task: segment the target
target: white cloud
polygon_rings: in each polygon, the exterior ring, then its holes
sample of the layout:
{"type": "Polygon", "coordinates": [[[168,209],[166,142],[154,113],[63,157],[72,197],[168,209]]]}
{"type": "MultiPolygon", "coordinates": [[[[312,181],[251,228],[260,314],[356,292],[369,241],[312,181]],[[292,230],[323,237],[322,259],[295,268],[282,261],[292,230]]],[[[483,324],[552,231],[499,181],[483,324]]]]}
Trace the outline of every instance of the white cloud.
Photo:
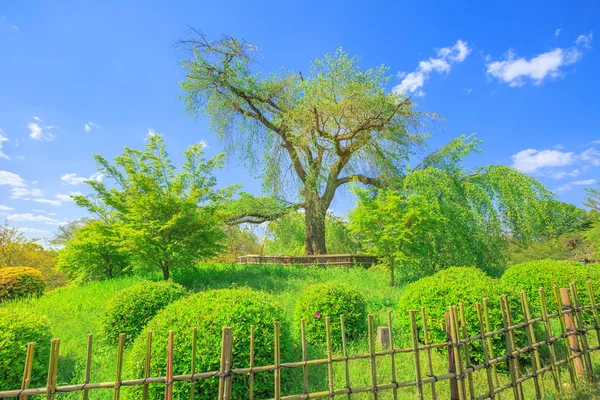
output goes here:
{"type": "Polygon", "coordinates": [[[581,153],[581,159],[588,162],[590,164],[594,166],[600,166],[600,152],[594,149],[590,148],[581,153]]]}
{"type": "Polygon", "coordinates": [[[39,117],[35,116],[32,118],[37,122],[31,122],[26,125],[29,130],[29,135],[32,139],[36,140],[40,140],[49,141],[53,140],[55,137],[50,131],[55,127],[50,125],[51,126],[42,127],[39,123],[43,122],[39,117]]]}
{"type": "Polygon", "coordinates": [[[36,197],[40,197],[42,196],[42,192],[40,189],[34,188],[31,189],[19,187],[13,187],[11,190],[11,198],[20,198],[29,199],[30,196],[36,197]]]}
{"type": "Polygon", "coordinates": [[[40,198],[36,199],[30,199],[32,200],[40,203],[49,204],[55,206],[60,206],[62,205],[62,201],[61,200],[47,199],[43,198],[40,198]]]}
{"type": "Polygon", "coordinates": [[[595,183],[596,183],[596,179],[589,179],[585,180],[580,180],[572,182],[575,185],[591,185],[595,183]]]}
{"type": "Polygon", "coordinates": [[[14,210],[14,208],[3,205],[0,205],[0,210],[3,211],[10,211],[14,210]]]}
{"type": "Polygon", "coordinates": [[[592,40],[592,33],[588,35],[580,35],[575,42],[574,46],[566,49],[558,48],[538,55],[530,59],[522,57],[518,59],[514,50],[509,50],[507,58],[501,61],[488,62],[487,68],[487,73],[492,76],[508,84],[512,87],[517,87],[525,85],[528,81],[532,81],[536,85],[540,85],[548,78],[559,78],[562,74],[561,68],[574,63],[578,61],[582,56],[581,47],[589,48],[592,40]]]}
{"type": "Polygon", "coordinates": [[[556,172],[550,175],[551,178],[556,179],[561,179],[567,177],[577,177],[581,172],[582,171],[578,169],[574,169],[574,170],[570,172],[562,171],[556,172]]]}
{"type": "Polygon", "coordinates": [[[513,161],[512,167],[527,173],[534,172],[540,168],[549,167],[555,167],[568,165],[574,163],[576,159],[575,153],[569,152],[563,152],[556,150],[545,150],[527,149],[519,152],[512,156],[511,157],[513,161]]]}
{"type": "Polygon", "coordinates": [[[62,202],[71,202],[75,201],[70,197],[73,196],[79,196],[83,194],[84,193],[78,192],[71,192],[68,194],[59,194],[55,195],[55,199],[56,198],[62,202]]]}
{"type": "Polygon", "coordinates": [[[56,225],[59,221],[53,218],[41,215],[37,215],[30,213],[24,213],[22,214],[10,214],[5,218],[9,221],[15,221],[36,222],[40,222],[46,224],[52,225],[56,225]]]}
{"type": "Polygon", "coordinates": [[[85,177],[79,176],[75,173],[71,173],[65,174],[60,178],[64,184],[77,185],[83,183],[88,180],[94,180],[98,182],[102,181],[103,174],[99,172],[95,172],[91,176],[87,178],[85,177]]]}
{"type": "Polygon", "coordinates": [[[555,37],[558,37],[560,34],[562,30],[563,29],[559,28],[555,30],[555,37]]]}
{"type": "Polygon", "coordinates": [[[84,125],[84,129],[86,133],[88,133],[92,131],[92,129],[96,128],[100,128],[99,126],[90,121],[85,124],[84,125]]]}
{"type": "Polygon", "coordinates": [[[427,60],[420,61],[416,70],[410,73],[400,72],[397,76],[402,79],[401,83],[391,90],[395,93],[408,94],[416,92],[420,96],[424,95],[423,91],[419,90],[429,78],[432,72],[443,73],[449,73],[453,64],[460,63],[464,61],[471,51],[466,41],[458,40],[454,46],[442,48],[437,50],[437,58],[430,58],[427,60]]]}
{"type": "Polygon", "coordinates": [[[595,179],[588,179],[586,180],[582,180],[574,181],[570,183],[564,184],[560,186],[555,189],[555,192],[559,193],[569,191],[571,190],[573,185],[583,186],[587,186],[595,184],[598,181],[595,179]]]}
{"type": "Polygon", "coordinates": [[[146,142],[152,137],[156,135],[160,135],[161,134],[157,132],[152,128],[148,128],[148,130],[147,134],[144,139],[144,142],[146,142]]]}
{"type": "Polygon", "coordinates": [[[34,228],[24,227],[18,228],[19,230],[24,233],[48,233],[48,231],[34,228]]]}
{"type": "Polygon", "coordinates": [[[0,170],[0,185],[7,185],[15,187],[22,187],[26,186],[26,184],[24,180],[18,175],[4,170],[0,170]]]}
{"type": "Polygon", "coordinates": [[[464,89],[463,89],[465,93],[469,94],[472,93],[473,89],[471,88],[466,88],[464,89]]]}
{"type": "Polygon", "coordinates": [[[10,140],[5,136],[2,134],[4,133],[2,129],[0,129],[0,158],[9,159],[11,158],[2,151],[3,146],[3,142],[10,140]]]}

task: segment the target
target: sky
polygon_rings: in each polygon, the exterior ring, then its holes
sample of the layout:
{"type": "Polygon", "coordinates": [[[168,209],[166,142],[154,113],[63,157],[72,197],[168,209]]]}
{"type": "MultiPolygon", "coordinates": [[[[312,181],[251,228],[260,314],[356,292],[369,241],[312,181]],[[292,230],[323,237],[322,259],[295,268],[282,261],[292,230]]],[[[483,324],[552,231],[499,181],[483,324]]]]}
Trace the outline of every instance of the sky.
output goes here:
{"type": "MultiPolygon", "coordinates": [[[[69,195],[89,192],[82,180],[100,179],[92,156],[96,153],[110,159],[122,153],[123,146],[142,148],[149,134],[161,133],[175,162],[180,164],[184,148],[204,140],[208,157],[224,151],[204,117],[187,115],[183,102],[178,99],[183,72],[179,62],[188,55],[176,42],[191,37],[190,26],[214,38],[225,34],[246,39],[260,48],[260,72],[266,74],[284,66],[292,70],[309,71],[311,61],[341,47],[347,52],[361,57],[362,68],[387,64],[393,77],[387,89],[411,95],[419,111],[439,113],[445,121],[434,129],[429,143],[432,150],[461,134],[476,133],[483,141],[482,154],[469,158],[467,165],[506,164],[538,178],[562,200],[581,206],[585,199],[584,188],[594,186],[600,175],[600,81],[599,76],[600,4],[595,1],[547,1],[542,8],[539,2],[442,2],[274,1],[115,1],[1,0],[0,5],[0,218],[19,228],[30,238],[48,239],[60,224],[87,215],[71,201],[69,195]]],[[[245,191],[260,194],[260,180],[231,157],[225,168],[216,173],[219,187],[242,182],[245,191]]],[[[342,216],[352,207],[352,196],[340,192],[330,208],[342,216]]]]}

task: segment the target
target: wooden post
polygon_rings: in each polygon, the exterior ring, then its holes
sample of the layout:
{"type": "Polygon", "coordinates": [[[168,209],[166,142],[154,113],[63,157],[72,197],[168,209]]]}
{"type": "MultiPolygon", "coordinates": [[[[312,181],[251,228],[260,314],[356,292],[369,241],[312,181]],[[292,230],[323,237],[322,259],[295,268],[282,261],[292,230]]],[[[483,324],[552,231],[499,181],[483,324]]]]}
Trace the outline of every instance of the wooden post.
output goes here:
{"type": "MultiPolygon", "coordinates": [[[[87,345],[86,362],[85,377],[84,384],[86,385],[90,383],[91,375],[91,365],[92,355],[93,335],[88,333],[87,341],[87,345]]],[[[83,395],[83,400],[88,400],[89,396],[89,390],[85,387],[83,395]]]]}
{"type": "MultiPolygon", "coordinates": [[[[448,372],[451,374],[456,374],[456,365],[454,356],[452,336],[451,332],[452,332],[450,316],[449,312],[445,312],[445,319],[446,339],[448,343],[448,372]]],[[[451,400],[459,400],[458,382],[456,378],[449,378],[451,400]]]]}
{"type": "Polygon", "coordinates": [[[575,326],[571,303],[568,288],[560,288],[560,295],[566,326],[566,330],[569,335],[568,340],[573,356],[573,361],[575,372],[578,377],[584,377],[584,368],[577,336],[577,331],[575,326]]]}
{"type": "Polygon", "coordinates": [[[173,353],[174,331],[170,330],[168,333],[167,358],[166,363],[166,374],[165,387],[164,400],[171,400],[173,391],[173,353]]]}
{"type": "Polygon", "coordinates": [[[372,400],[378,400],[377,377],[377,368],[375,350],[374,317],[371,313],[368,316],[368,333],[369,355],[370,372],[371,378],[371,382],[372,400]]]}
{"type": "MultiPolygon", "coordinates": [[[[29,388],[31,377],[32,368],[35,344],[34,342],[29,342],[27,348],[26,359],[25,363],[23,376],[22,381],[21,390],[25,390],[29,388]]],[[[18,400],[27,400],[28,396],[24,395],[20,395],[18,400]]]]}
{"type": "Polygon", "coordinates": [[[421,378],[421,368],[419,352],[418,334],[418,330],[416,322],[415,311],[413,310],[409,310],[410,316],[411,332],[412,340],[412,347],[414,360],[415,376],[415,381],[417,397],[420,400],[424,399],[421,378]]]}
{"type": "Polygon", "coordinates": [[[377,342],[379,347],[386,350],[390,348],[390,334],[389,327],[387,326],[379,326],[377,329],[377,342]]]}

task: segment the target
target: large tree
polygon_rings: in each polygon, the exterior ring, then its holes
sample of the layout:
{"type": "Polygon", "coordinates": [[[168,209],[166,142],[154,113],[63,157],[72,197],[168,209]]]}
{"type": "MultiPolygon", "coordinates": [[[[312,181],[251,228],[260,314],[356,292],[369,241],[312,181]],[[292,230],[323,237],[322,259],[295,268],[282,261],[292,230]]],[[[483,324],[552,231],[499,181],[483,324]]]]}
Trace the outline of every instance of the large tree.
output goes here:
{"type": "Polygon", "coordinates": [[[213,128],[222,140],[255,171],[263,177],[264,187],[271,195],[280,196],[292,192],[298,201],[296,207],[305,210],[305,250],[307,254],[326,254],[325,221],[328,209],[338,188],[355,181],[368,185],[382,183],[394,176],[401,175],[407,159],[416,146],[421,144],[426,136],[414,133],[418,115],[413,109],[409,98],[386,90],[389,79],[386,67],[382,66],[366,70],[359,67],[359,59],[348,55],[340,49],[333,54],[314,61],[308,74],[284,69],[264,77],[257,70],[257,47],[237,38],[227,37],[211,42],[202,33],[196,39],[183,42],[193,50],[193,56],[183,64],[187,72],[182,86],[188,111],[195,115],[202,113],[209,116],[213,128]]]}
{"type": "Polygon", "coordinates": [[[101,172],[110,181],[110,186],[101,181],[90,180],[85,182],[95,191],[92,196],[74,196],[76,203],[90,211],[96,218],[110,226],[115,234],[122,239],[122,245],[127,246],[136,265],[161,269],[165,280],[169,278],[172,268],[192,267],[199,259],[214,256],[218,251],[224,238],[224,226],[226,215],[219,203],[230,197],[236,188],[230,187],[218,190],[214,188],[216,181],[212,172],[222,164],[222,154],[208,160],[204,160],[204,146],[200,144],[191,145],[184,153],[185,161],[179,172],[169,157],[163,139],[158,135],[153,135],[143,150],[126,148],[123,154],[115,158],[114,164],[99,155],[94,156],[101,172]]]}

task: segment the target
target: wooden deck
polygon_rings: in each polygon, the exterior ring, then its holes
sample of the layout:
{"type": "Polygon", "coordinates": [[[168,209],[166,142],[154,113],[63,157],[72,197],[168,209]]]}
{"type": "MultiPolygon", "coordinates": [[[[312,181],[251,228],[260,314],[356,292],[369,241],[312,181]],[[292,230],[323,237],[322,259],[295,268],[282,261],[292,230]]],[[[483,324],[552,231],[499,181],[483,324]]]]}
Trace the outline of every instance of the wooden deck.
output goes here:
{"type": "Polygon", "coordinates": [[[290,264],[305,266],[311,265],[326,266],[338,266],[355,267],[355,266],[367,268],[373,265],[377,261],[377,257],[373,256],[357,254],[330,254],[326,255],[302,256],[279,256],[257,255],[246,255],[238,257],[238,264],[252,264],[256,265],[269,264],[285,265],[290,264]]]}

